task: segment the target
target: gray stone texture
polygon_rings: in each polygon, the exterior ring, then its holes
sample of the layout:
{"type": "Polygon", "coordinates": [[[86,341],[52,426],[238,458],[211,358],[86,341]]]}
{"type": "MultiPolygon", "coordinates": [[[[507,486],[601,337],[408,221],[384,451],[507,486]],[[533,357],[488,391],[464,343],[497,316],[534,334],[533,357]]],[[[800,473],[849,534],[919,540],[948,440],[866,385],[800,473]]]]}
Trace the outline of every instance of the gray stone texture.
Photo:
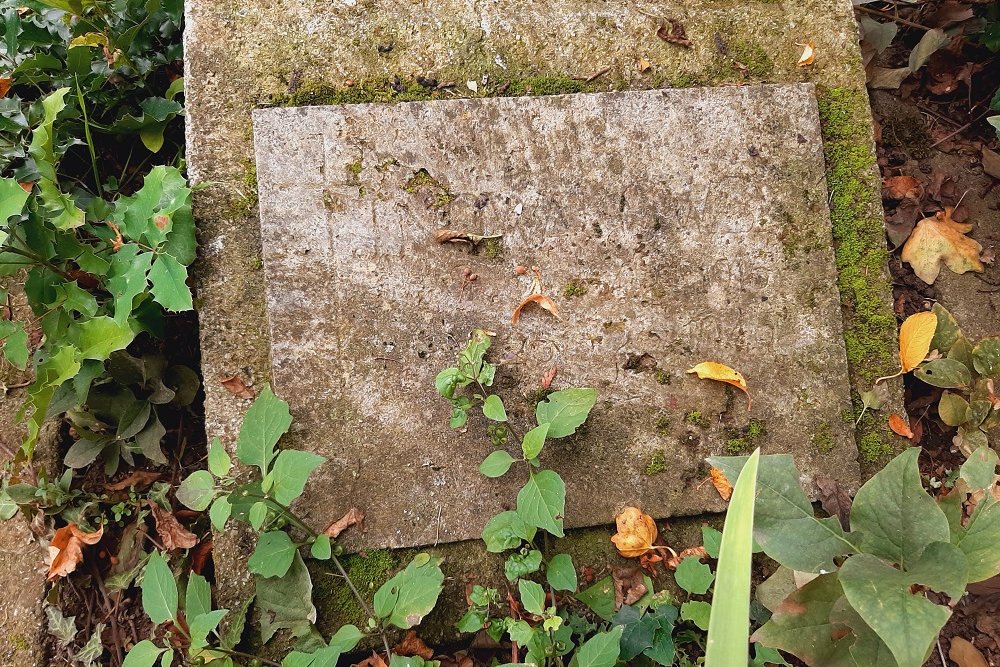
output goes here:
{"type": "Polygon", "coordinates": [[[450,364],[474,327],[497,332],[491,359],[503,362],[496,385],[520,434],[532,426],[533,395],[546,368],[559,368],[554,388],[591,385],[601,397],[583,434],[551,445],[542,462],[561,472],[568,485],[567,527],[606,524],[628,503],[659,518],[725,508],[713,486],[705,483],[704,457],[723,453],[754,416],[766,424],[765,452],[792,452],[804,475],[829,474],[851,485],[860,479],[850,422],[841,418],[850,401],[817,112],[812,85],[778,85],[260,110],[254,116],[273,386],[290,404],[298,426],[294,444],[328,457],[307,488],[302,507],[322,525],[359,503],[367,516],[361,547],[401,547],[477,538],[487,518],[511,504],[522,475],[491,482],[476,471],[491,448],[481,414],[459,433],[447,427],[450,406],[434,390],[434,376],[450,364]],[[703,360],[722,360],[748,376],[755,405],[749,413],[743,394],[683,372],[703,360]],[[531,274],[517,276],[515,266],[540,267],[543,290],[560,305],[560,319],[532,306],[513,327],[510,314],[531,288],[531,274]],[[471,253],[467,244],[437,244],[432,233],[441,228],[504,237],[471,253]],[[645,474],[657,456],[663,458],[661,473],[645,474]]]}

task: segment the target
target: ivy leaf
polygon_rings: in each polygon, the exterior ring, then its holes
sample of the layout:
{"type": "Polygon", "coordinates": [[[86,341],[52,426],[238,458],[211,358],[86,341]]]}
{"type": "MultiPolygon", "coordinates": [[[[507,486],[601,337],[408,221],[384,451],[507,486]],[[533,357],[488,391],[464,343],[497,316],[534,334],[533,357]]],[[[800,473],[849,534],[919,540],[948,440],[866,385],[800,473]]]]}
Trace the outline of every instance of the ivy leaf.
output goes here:
{"type": "Polygon", "coordinates": [[[536,582],[524,579],[518,580],[518,587],[521,603],[525,610],[532,614],[543,615],[545,610],[545,593],[543,587],[536,582]]]}
{"type": "Polygon", "coordinates": [[[145,567],[141,587],[143,608],[154,624],[159,625],[168,621],[175,621],[177,616],[178,600],[178,593],[173,574],[160,552],[153,552],[150,556],[145,567]]]}
{"type": "Polygon", "coordinates": [[[564,553],[555,555],[549,562],[546,567],[546,578],[549,585],[555,590],[572,592],[576,590],[577,586],[577,574],[571,556],[564,553]]]}
{"type": "Polygon", "coordinates": [[[563,518],[565,510],[565,484],[558,474],[548,469],[533,474],[517,495],[516,511],[525,524],[543,529],[558,537],[563,537],[563,518]]]}
{"type": "Polygon", "coordinates": [[[486,545],[487,551],[491,553],[501,553],[506,550],[516,547],[523,541],[530,541],[534,538],[536,529],[527,525],[517,513],[512,511],[506,511],[493,516],[487,523],[483,530],[482,537],[486,545]]]}
{"type": "Polygon", "coordinates": [[[545,440],[551,425],[546,423],[532,429],[526,433],[522,441],[522,451],[525,458],[530,461],[536,459],[544,447],[545,440]]]}
{"type": "Polygon", "coordinates": [[[294,450],[282,450],[275,460],[271,474],[273,481],[272,493],[277,501],[284,505],[288,505],[302,494],[306,481],[316,467],[326,461],[323,457],[310,452],[294,450]]]}
{"type": "MultiPolygon", "coordinates": [[[[267,643],[278,630],[287,629],[293,637],[300,637],[309,633],[317,618],[317,612],[312,600],[313,588],[311,577],[300,554],[295,551],[291,565],[283,576],[270,578],[256,577],[256,606],[259,611],[261,641],[267,643]]],[[[235,618],[243,619],[245,615],[237,611],[235,618]]],[[[233,645],[239,637],[233,632],[233,645]]]]}
{"type": "Polygon", "coordinates": [[[711,612],[711,604],[703,601],[689,601],[682,603],[680,610],[680,616],[681,620],[692,622],[699,628],[704,631],[708,631],[711,612]]]}
{"type": "Polygon", "coordinates": [[[570,388],[549,394],[544,401],[538,403],[536,407],[536,418],[539,425],[548,424],[549,428],[547,436],[553,438],[561,438],[573,434],[586,420],[597,399],[597,391],[590,388],[570,388]]]}
{"type": "Polygon", "coordinates": [[[160,254],[153,263],[148,278],[151,285],[151,292],[155,300],[169,312],[179,312],[191,310],[193,307],[191,289],[186,285],[187,275],[187,269],[171,256],[166,254],[160,254]]]}
{"type": "Polygon", "coordinates": [[[677,585],[689,593],[699,595],[706,593],[714,580],[715,576],[708,565],[704,564],[695,556],[690,556],[683,559],[677,567],[674,575],[677,585]]]}
{"type": "Polygon", "coordinates": [[[265,385],[262,392],[247,412],[237,440],[236,455],[243,464],[256,466],[260,471],[262,477],[267,475],[269,466],[275,455],[275,444],[288,429],[292,420],[287,403],[273,394],[269,385],[265,385]]]}
{"type": "Polygon", "coordinates": [[[506,422],[508,418],[502,401],[498,395],[489,395],[485,400],[482,407],[485,416],[489,419],[498,422],[506,422]]]}
{"type": "Polygon", "coordinates": [[[569,667],[614,667],[620,652],[620,642],[624,629],[621,625],[608,632],[599,633],[581,645],[577,650],[570,662],[569,667]]]}
{"type": "Polygon", "coordinates": [[[283,577],[288,571],[297,553],[297,545],[293,542],[286,532],[278,530],[261,533],[255,550],[247,562],[247,567],[250,572],[266,578],[277,577],[283,577]]]}
{"type": "Polygon", "coordinates": [[[204,470],[198,470],[187,477],[181,484],[176,493],[177,500],[194,511],[204,511],[211,504],[215,494],[215,481],[211,474],[204,470]]]}
{"type": "Polygon", "coordinates": [[[934,500],[923,490],[918,467],[919,448],[910,448],[891,461],[857,492],[851,511],[851,529],[860,533],[859,545],[864,552],[897,563],[905,569],[920,558],[926,546],[934,542],[948,542],[950,534],[947,517],[934,500]]]}
{"type": "Polygon", "coordinates": [[[542,555],[540,551],[532,549],[527,554],[515,553],[508,557],[504,564],[505,575],[508,581],[513,581],[519,578],[536,572],[540,569],[542,561],[542,555]]]}
{"type": "Polygon", "coordinates": [[[575,597],[593,611],[596,615],[605,620],[610,621],[615,613],[616,602],[615,595],[615,585],[612,576],[606,576],[589,587],[578,593],[575,597]]]}
{"type": "Polygon", "coordinates": [[[444,577],[440,567],[441,558],[432,557],[425,553],[420,553],[400,572],[395,575],[379,588],[374,597],[375,612],[388,623],[402,629],[408,629],[420,623],[424,617],[433,609],[442,590],[444,577]]]}

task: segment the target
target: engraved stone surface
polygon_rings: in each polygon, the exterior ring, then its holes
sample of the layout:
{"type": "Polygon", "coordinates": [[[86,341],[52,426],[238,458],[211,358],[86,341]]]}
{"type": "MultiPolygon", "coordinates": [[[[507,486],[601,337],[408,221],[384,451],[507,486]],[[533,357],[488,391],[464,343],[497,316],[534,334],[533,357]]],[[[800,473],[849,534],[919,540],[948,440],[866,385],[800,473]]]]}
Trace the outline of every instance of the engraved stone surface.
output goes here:
{"type": "Polygon", "coordinates": [[[351,536],[352,547],[399,547],[477,538],[488,516],[511,505],[525,472],[517,468],[500,480],[486,480],[476,468],[492,448],[481,412],[460,432],[448,428],[449,403],[437,395],[433,381],[477,327],[496,332],[490,359],[502,363],[493,389],[503,397],[516,433],[530,429],[543,373],[555,366],[554,388],[594,386],[600,397],[585,428],[571,438],[549,442],[542,459],[568,482],[566,527],[607,524],[624,504],[635,504],[659,518],[724,508],[707,478],[703,457],[761,445],[766,453],[792,452],[805,477],[831,475],[853,490],[860,479],[849,414],[850,402],[816,103],[811,84],[778,85],[256,110],[253,115],[272,366],[271,381],[296,418],[291,446],[313,450],[329,459],[311,479],[301,506],[317,526],[358,504],[366,513],[365,531],[351,536]],[[739,391],[683,373],[704,359],[725,362],[747,375],[753,408],[739,391]],[[543,291],[560,305],[559,319],[532,305],[514,326],[510,315],[532,287],[530,267],[538,267],[543,291]],[[433,232],[443,228],[503,238],[478,244],[436,243],[433,232]]]}

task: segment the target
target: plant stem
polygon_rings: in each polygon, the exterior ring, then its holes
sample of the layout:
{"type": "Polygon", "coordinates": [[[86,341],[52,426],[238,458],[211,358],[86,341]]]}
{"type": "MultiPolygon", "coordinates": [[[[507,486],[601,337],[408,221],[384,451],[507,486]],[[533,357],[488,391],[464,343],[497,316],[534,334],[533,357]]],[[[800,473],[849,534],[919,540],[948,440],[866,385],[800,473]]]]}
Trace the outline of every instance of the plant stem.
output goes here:
{"type": "Polygon", "coordinates": [[[84,123],[84,131],[92,166],[97,195],[103,198],[103,192],[92,135],[90,128],[90,124],[86,106],[79,83],[78,78],[76,78],[77,97],[79,102],[83,117],[84,123]]]}
{"type": "Polygon", "coordinates": [[[228,649],[224,649],[220,647],[212,647],[211,650],[222,652],[230,656],[235,657],[253,659],[259,660],[264,665],[271,667],[281,667],[279,663],[254,655],[235,650],[228,649]]]}
{"type": "MultiPolygon", "coordinates": [[[[341,563],[337,556],[333,555],[331,559],[340,573],[344,578],[347,583],[350,590],[365,612],[370,618],[375,619],[376,617],[373,611],[357,589],[341,563]]],[[[387,658],[392,654],[385,633],[379,625],[379,632],[386,652],[387,658]]]]}

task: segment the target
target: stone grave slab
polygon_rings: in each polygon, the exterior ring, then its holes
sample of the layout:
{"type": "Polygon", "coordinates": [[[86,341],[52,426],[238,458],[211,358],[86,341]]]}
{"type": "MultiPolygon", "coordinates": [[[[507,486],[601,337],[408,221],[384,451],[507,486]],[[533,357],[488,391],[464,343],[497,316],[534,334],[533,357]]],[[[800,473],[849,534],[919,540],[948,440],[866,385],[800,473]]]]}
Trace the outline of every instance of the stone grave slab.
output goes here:
{"type": "Polygon", "coordinates": [[[512,505],[521,472],[488,481],[476,469],[491,449],[481,413],[461,432],[448,428],[449,404],[435,393],[434,381],[477,327],[496,332],[490,359],[503,362],[495,385],[519,433],[529,428],[543,373],[558,368],[552,387],[592,386],[600,398],[585,429],[570,439],[550,442],[542,460],[567,480],[567,528],[607,523],[628,503],[660,518],[724,508],[707,478],[703,457],[758,444],[768,453],[792,452],[807,480],[820,473],[855,488],[860,478],[850,416],[849,389],[816,101],[812,84],[754,86],[256,110],[253,117],[274,390],[289,401],[296,423],[291,444],[328,457],[307,488],[302,508],[318,526],[356,505],[366,512],[365,531],[352,537],[354,547],[401,547],[477,538],[488,516],[512,505]],[[746,374],[754,403],[720,384],[685,375],[684,370],[703,360],[723,361],[746,374]],[[531,288],[531,272],[519,276],[516,266],[539,267],[543,291],[560,305],[560,318],[532,307],[512,326],[511,314],[531,288]],[[503,238],[477,246],[435,242],[440,228],[503,238]]]}

